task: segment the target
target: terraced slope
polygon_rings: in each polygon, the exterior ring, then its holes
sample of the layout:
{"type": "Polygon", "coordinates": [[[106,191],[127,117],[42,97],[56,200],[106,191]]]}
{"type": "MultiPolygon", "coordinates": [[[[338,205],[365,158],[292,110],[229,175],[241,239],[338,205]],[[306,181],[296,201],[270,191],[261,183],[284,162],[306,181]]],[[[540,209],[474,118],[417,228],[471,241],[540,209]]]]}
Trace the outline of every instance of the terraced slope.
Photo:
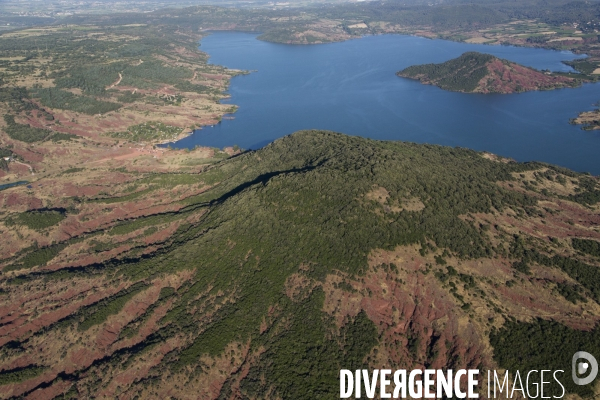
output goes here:
{"type": "MultiPolygon", "coordinates": [[[[538,360],[570,369],[571,348],[585,345],[586,351],[600,352],[596,327],[600,319],[599,184],[595,178],[543,164],[523,164],[464,149],[371,140],[322,131],[302,131],[276,141],[269,146],[208,165],[157,174],[132,165],[98,173],[120,178],[118,185],[98,191],[95,179],[69,186],[72,197],[42,195],[62,184],[60,180],[35,190],[17,187],[0,192],[2,236],[20,238],[2,249],[0,289],[0,396],[50,398],[61,395],[72,398],[336,398],[340,386],[336,376],[340,368],[376,367],[407,368],[534,368],[538,360]],[[542,337],[550,337],[570,346],[532,346],[542,337]]],[[[566,384],[567,391],[587,397],[592,389],[566,384]]],[[[85,172],[73,170],[70,180],[85,172]]],[[[193,162],[193,151],[183,164],[193,162]]]]}
{"type": "Polygon", "coordinates": [[[457,58],[438,64],[428,64],[412,66],[398,72],[397,76],[416,79],[425,84],[434,85],[446,90],[473,93],[510,93],[578,86],[579,82],[575,79],[554,74],[541,72],[491,55],[474,52],[467,52],[457,58]]]}

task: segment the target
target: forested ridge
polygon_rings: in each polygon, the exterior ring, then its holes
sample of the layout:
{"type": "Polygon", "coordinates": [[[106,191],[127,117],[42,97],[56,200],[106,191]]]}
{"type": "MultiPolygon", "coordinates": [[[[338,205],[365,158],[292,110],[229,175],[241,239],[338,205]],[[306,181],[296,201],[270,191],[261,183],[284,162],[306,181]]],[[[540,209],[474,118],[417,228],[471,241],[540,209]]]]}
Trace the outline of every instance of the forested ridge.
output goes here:
{"type": "MultiPolygon", "coordinates": [[[[530,316],[540,318],[540,329],[594,344],[587,339],[598,295],[598,234],[591,231],[571,241],[560,229],[582,229],[565,223],[562,208],[549,208],[548,202],[567,202],[581,212],[596,205],[599,199],[583,195],[599,191],[596,179],[548,165],[494,160],[467,149],[397,142],[385,142],[320,131],[302,131],[278,140],[262,149],[214,163],[200,173],[132,174],[136,182],[128,195],[79,197],[70,208],[12,214],[3,224],[47,232],[74,218],[87,205],[119,206],[164,189],[205,183],[204,189],[181,200],[178,210],[118,222],[106,232],[92,232],[44,247],[29,247],[3,261],[2,290],[7,301],[26,289],[35,292],[76,282],[95,282],[103,288],[94,302],[77,305],[66,315],[39,330],[16,337],[0,348],[5,363],[0,372],[0,384],[25,393],[44,387],[65,387],[64,392],[77,398],[112,390],[114,377],[126,372],[139,376],[119,390],[140,398],[164,395],[167,391],[216,390],[205,396],[226,399],[239,392],[245,397],[332,398],[339,389],[337,374],[340,368],[380,367],[383,361],[398,369],[425,364],[447,368],[533,368],[533,364],[504,343],[530,330],[530,316]],[[89,264],[61,264],[61,259],[87,243],[86,254],[108,254],[137,236],[150,237],[176,221],[186,221],[148,253],[137,247],[124,255],[89,264]],[[55,374],[94,340],[113,344],[89,355],[94,361],[64,375],[55,374]],[[58,353],[38,358],[25,368],[12,368],[36,343],[51,340],[58,353]],[[447,325],[423,319],[432,303],[446,310],[447,325]],[[553,237],[527,234],[524,227],[543,219],[553,237]],[[532,298],[527,316],[520,316],[521,301],[517,294],[527,290],[532,298]],[[468,331],[460,333],[452,327],[456,318],[466,318],[468,331]],[[560,191],[575,184],[580,197],[570,197],[560,191]],[[547,317],[543,307],[557,307],[562,317],[547,317]],[[149,369],[135,369],[146,361],[153,360],[149,369]],[[493,353],[483,350],[488,340],[494,347],[493,353]],[[582,306],[592,317],[579,315],[582,306]],[[374,307],[380,301],[390,305],[383,308],[374,307]],[[145,305],[132,315],[133,307],[145,305]]],[[[535,360],[551,360],[560,367],[569,350],[539,348],[535,360]]],[[[568,391],[587,396],[590,388],[569,386],[568,391]]]]}

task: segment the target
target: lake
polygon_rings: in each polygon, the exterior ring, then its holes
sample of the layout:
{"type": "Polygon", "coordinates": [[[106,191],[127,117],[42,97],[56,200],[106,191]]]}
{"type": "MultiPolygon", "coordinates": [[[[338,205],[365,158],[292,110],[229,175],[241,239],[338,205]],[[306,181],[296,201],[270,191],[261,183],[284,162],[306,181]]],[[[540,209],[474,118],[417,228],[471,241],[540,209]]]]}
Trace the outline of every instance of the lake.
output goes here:
{"type": "Polygon", "coordinates": [[[589,132],[569,124],[569,119],[577,116],[580,111],[592,110],[600,98],[600,85],[587,84],[580,88],[504,95],[455,93],[396,76],[395,72],[411,65],[442,62],[454,58],[467,51],[485,52],[531,67],[556,71],[570,71],[569,67],[561,62],[581,57],[568,52],[503,46],[478,45],[397,35],[371,36],[339,43],[306,46],[276,44],[256,40],[256,34],[233,32],[218,32],[203,39],[199,48],[210,55],[210,62],[232,68],[256,71],[232,79],[227,102],[239,106],[234,120],[225,120],[213,127],[206,127],[172,145],[179,148],[198,145],[220,147],[235,145],[248,149],[260,148],[275,139],[301,129],[325,129],[377,139],[406,141],[464,147],[488,151],[520,161],[542,161],[600,175],[600,132],[589,132]]]}
{"type": "Polygon", "coordinates": [[[13,187],[28,184],[29,182],[27,181],[18,181],[16,182],[4,184],[0,184],[0,191],[3,190],[13,187]]]}

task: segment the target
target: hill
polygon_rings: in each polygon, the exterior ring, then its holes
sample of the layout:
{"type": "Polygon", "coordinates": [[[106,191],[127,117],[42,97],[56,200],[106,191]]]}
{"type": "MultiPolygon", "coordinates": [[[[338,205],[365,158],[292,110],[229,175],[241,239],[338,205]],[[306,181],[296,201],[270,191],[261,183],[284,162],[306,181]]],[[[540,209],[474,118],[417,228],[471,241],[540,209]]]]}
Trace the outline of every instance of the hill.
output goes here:
{"type": "MultiPolygon", "coordinates": [[[[373,140],[320,131],[302,131],[276,141],[267,147],[220,161],[202,159],[202,150],[169,152],[169,160],[140,159],[135,163],[86,165],[38,180],[34,188],[16,187],[0,192],[2,238],[0,288],[0,398],[24,396],[79,398],[246,398],[336,398],[339,368],[418,368],[470,368],[569,369],[574,348],[600,354],[598,323],[600,319],[600,210],[600,186],[594,177],[543,164],[523,164],[466,149],[373,140]]],[[[592,389],[564,381],[567,392],[588,396],[592,389]]]]}
{"type": "Polygon", "coordinates": [[[579,82],[572,78],[542,72],[505,60],[486,54],[475,52],[467,52],[456,58],[440,64],[428,64],[412,66],[398,72],[397,76],[416,79],[425,84],[434,85],[446,90],[473,93],[510,93],[578,86],[579,82]]]}

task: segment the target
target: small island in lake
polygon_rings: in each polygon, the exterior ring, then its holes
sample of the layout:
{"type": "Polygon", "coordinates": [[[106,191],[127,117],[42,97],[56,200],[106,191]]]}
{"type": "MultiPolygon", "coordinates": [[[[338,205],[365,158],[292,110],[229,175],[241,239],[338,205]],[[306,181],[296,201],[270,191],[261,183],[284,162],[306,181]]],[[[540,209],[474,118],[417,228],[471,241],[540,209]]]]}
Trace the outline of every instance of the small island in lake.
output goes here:
{"type": "Polygon", "coordinates": [[[580,84],[579,80],[548,72],[543,72],[486,54],[475,52],[467,52],[457,58],[438,64],[426,64],[412,66],[396,73],[399,76],[418,80],[422,83],[434,85],[446,90],[471,93],[500,93],[504,94],[538,90],[547,90],[568,87],[574,87],[580,84]]]}
{"type": "MultiPolygon", "coordinates": [[[[582,128],[584,130],[600,130],[600,108],[590,111],[581,112],[577,118],[573,118],[570,122],[577,125],[583,125],[582,128]]],[[[598,102],[596,106],[600,106],[600,102],[598,102]]]]}

